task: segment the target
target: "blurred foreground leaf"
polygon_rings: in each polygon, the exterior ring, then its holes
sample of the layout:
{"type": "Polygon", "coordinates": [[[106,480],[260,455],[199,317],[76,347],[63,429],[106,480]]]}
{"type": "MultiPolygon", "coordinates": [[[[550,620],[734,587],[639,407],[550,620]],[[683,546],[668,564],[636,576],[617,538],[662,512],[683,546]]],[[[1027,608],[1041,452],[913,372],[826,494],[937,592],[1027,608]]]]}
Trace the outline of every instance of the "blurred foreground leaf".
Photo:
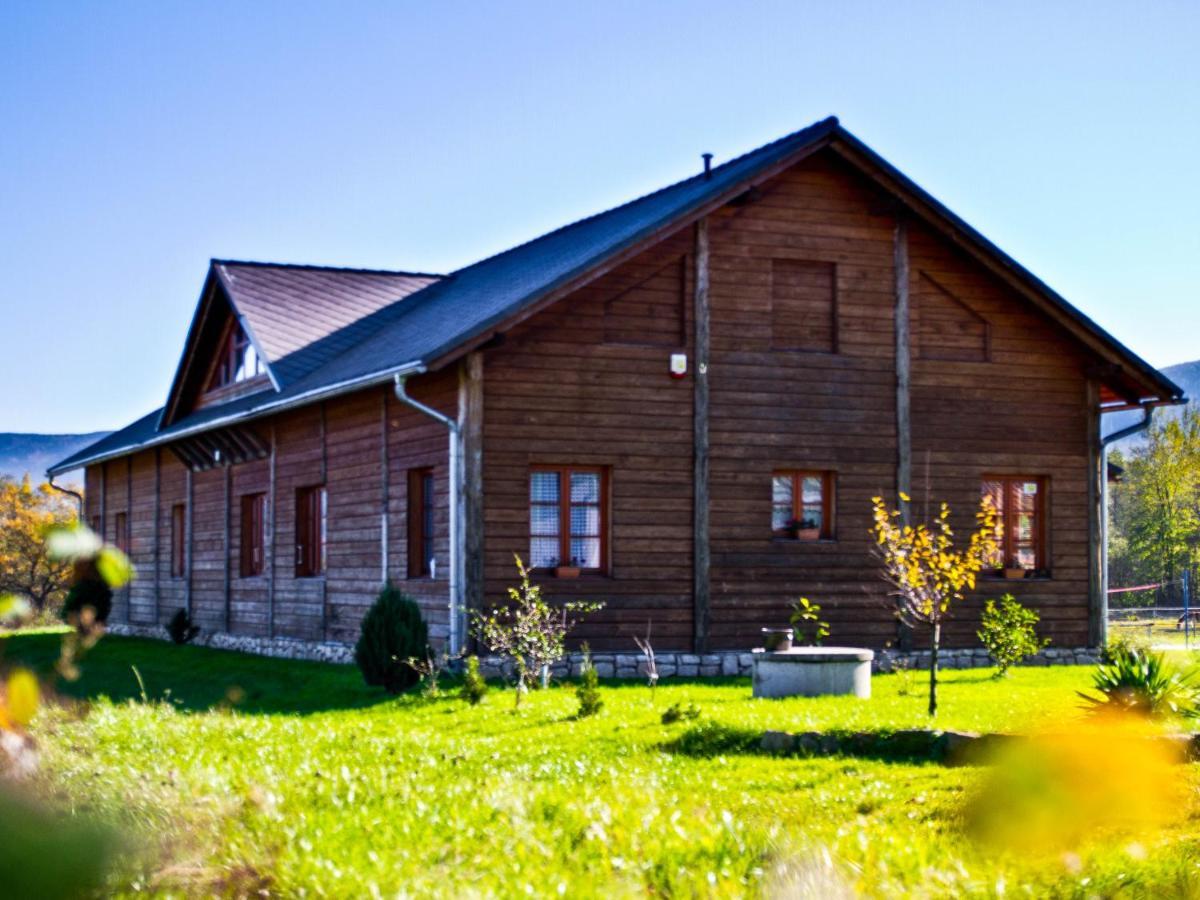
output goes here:
{"type": "Polygon", "coordinates": [[[36,678],[28,669],[15,669],[7,679],[5,699],[5,707],[9,722],[22,728],[28,725],[36,712],[39,702],[40,692],[36,678]]]}
{"type": "Polygon", "coordinates": [[[86,821],[57,817],[30,798],[0,784],[0,871],[3,875],[2,895],[14,898],[41,898],[55,900],[91,894],[99,888],[116,848],[115,836],[110,830],[86,821]]]}
{"type": "Polygon", "coordinates": [[[46,535],[46,546],[52,559],[72,561],[91,559],[99,553],[103,545],[101,538],[85,525],[77,524],[70,527],[51,528],[46,535]]]}
{"type": "Polygon", "coordinates": [[[30,613],[30,605],[26,599],[15,594],[0,595],[0,625],[22,622],[30,613]]]}
{"type": "Polygon", "coordinates": [[[100,575],[109,586],[114,589],[122,587],[130,582],[134,576],[134,567],[126,554],[117,548],[110,545],[105,545],[96,556],[95,565],[100,575]]]}

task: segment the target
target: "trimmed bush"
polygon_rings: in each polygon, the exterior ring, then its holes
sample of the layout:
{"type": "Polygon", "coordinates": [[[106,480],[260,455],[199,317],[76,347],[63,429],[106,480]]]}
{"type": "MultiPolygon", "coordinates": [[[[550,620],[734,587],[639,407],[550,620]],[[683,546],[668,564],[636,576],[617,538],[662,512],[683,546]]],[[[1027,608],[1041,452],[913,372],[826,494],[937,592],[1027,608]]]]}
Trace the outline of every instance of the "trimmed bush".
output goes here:
{"type": "Polygon", "coordinates": [[[381,592],[363,619],[360,636],[355,648],[355,661],[368,685],[380,686],[392,693],[398,693],[414,685],[419,679],[419,674],[406,662],[412,658],[424,660],[428,654],[428,632],[417,603],[389,583],[381,592]]]}
{"type": "Polygon", "coordinates": [[[84,609],[90,608],[96,623],[105,623],[112,611],[113,591],[103,579],[92,576],[86,576],[77,580],[70,588],[65,599],[62,614],[63,620],[77,627],[80,623],[80,616],[84,609]]]}
{"type": "Polygon", "coordinates": [[[1011,594],[1005,594],[998,605],[995,600],[988,600],[981,621],[981,629],[976,633],[998,667],[995,677],[1006,677],[1009,668],[1027,657],[1035,654],[1049,643],[1049,639],[1039,639],[1035,630],[1040,618],[1037,613],[1023,606],[1013,598],[1011,594]]]}
{"type": "Polygon", "coordinates": [[[482,701],[488,690],[488,685],[481,673],[479,660],[477,656],[473,655],[466,659],[463,683],[461,689],[461,696],[472,705],[476,705],[482,701]]]}
{"type": "Polygon", "coordinates": [[[175,645],[183,645],[193,640],[199,633],[200,629],[193,622],[185,608],[180,608],[173,616],[167,626],[168,634],[175,645]]]}

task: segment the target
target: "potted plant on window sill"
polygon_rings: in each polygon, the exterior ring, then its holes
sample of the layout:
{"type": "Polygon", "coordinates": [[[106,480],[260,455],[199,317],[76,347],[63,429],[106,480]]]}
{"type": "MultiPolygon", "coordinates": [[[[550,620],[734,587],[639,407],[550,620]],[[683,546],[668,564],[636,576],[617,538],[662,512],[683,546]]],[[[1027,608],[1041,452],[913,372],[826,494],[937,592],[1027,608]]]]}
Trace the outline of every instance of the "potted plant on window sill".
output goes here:
{"type": "Polygon", "coordinates": [[[1007,580],[1021,580],[1026,578],[1029,571],[1022,567],[1013,566],[1003,568],[1003,577],[1007,580]]]}
{"type": "Polygon", "coordinates": [[[582,569],[577,559],[572,559],[568,565],[558,565],[556,560],[552,568],[553,573],[556,578],[567,579],[574,579],[580,576],[582,569]]]}
{"type": "Polygon", "coordinates": [[[816,521],[809,519],[789,519],[784,529],[791,540],[805,540],[809,541],[818,540],[820,536],[820,528],[816,521]]]}

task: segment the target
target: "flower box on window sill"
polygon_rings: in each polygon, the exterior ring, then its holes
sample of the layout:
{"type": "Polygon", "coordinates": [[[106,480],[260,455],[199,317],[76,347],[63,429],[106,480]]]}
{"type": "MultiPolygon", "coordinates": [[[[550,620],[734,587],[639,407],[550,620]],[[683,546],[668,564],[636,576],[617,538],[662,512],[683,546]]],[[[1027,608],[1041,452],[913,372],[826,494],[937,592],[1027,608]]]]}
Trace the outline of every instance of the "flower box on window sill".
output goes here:
{"type": "Polygon", "coordinates": [[[558,566],[553,569],[553,573],[556,578],[573,579],[578,578],[582,571],[580,567],[576,566],[558,566]]]}
{"type": "Polygon", "coordinates": [[[787,533],[789,538],[793,540],[806,541],[816,541],[820,539],[821,535],[819,528],[799,528],[795,529],[789,529],[787,533]]]}
{"type": "Polygon", "coordinates": [[[1007,580],[1022,580],[1026,578],[1029,572],[1025,568],[1013,567],[1007,567],[1003,569],[1003,577],[1007,580]]]}

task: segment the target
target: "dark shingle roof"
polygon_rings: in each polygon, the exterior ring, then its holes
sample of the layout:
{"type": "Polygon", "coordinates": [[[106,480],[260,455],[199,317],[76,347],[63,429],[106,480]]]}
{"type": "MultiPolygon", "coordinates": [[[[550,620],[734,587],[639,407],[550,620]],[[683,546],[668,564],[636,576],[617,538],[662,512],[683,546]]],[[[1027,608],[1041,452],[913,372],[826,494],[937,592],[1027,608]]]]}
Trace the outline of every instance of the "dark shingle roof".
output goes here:
{"type": "Polygon", "coordinates": [[[624,252],[683,224],[712,206],[727,201],[788,162],[837,140],[866,157],[932,213],[1020,277],[1050,305],[1067,314],[1113,354],[1157,383],[1166,396],[1181,396],[1181,391],[847,132],[831,117],[712,169],[615,208],[564,227],[440,278],[428,275],[215,261],[216,271],[262,347],[279,388],[192,413],[156,432],[154,413],[52,467],[51,474],[216,425],[227,419],[245,418],[391,378],[394,373],[418,371],[481,338],[513,316],[624,252]]]}

